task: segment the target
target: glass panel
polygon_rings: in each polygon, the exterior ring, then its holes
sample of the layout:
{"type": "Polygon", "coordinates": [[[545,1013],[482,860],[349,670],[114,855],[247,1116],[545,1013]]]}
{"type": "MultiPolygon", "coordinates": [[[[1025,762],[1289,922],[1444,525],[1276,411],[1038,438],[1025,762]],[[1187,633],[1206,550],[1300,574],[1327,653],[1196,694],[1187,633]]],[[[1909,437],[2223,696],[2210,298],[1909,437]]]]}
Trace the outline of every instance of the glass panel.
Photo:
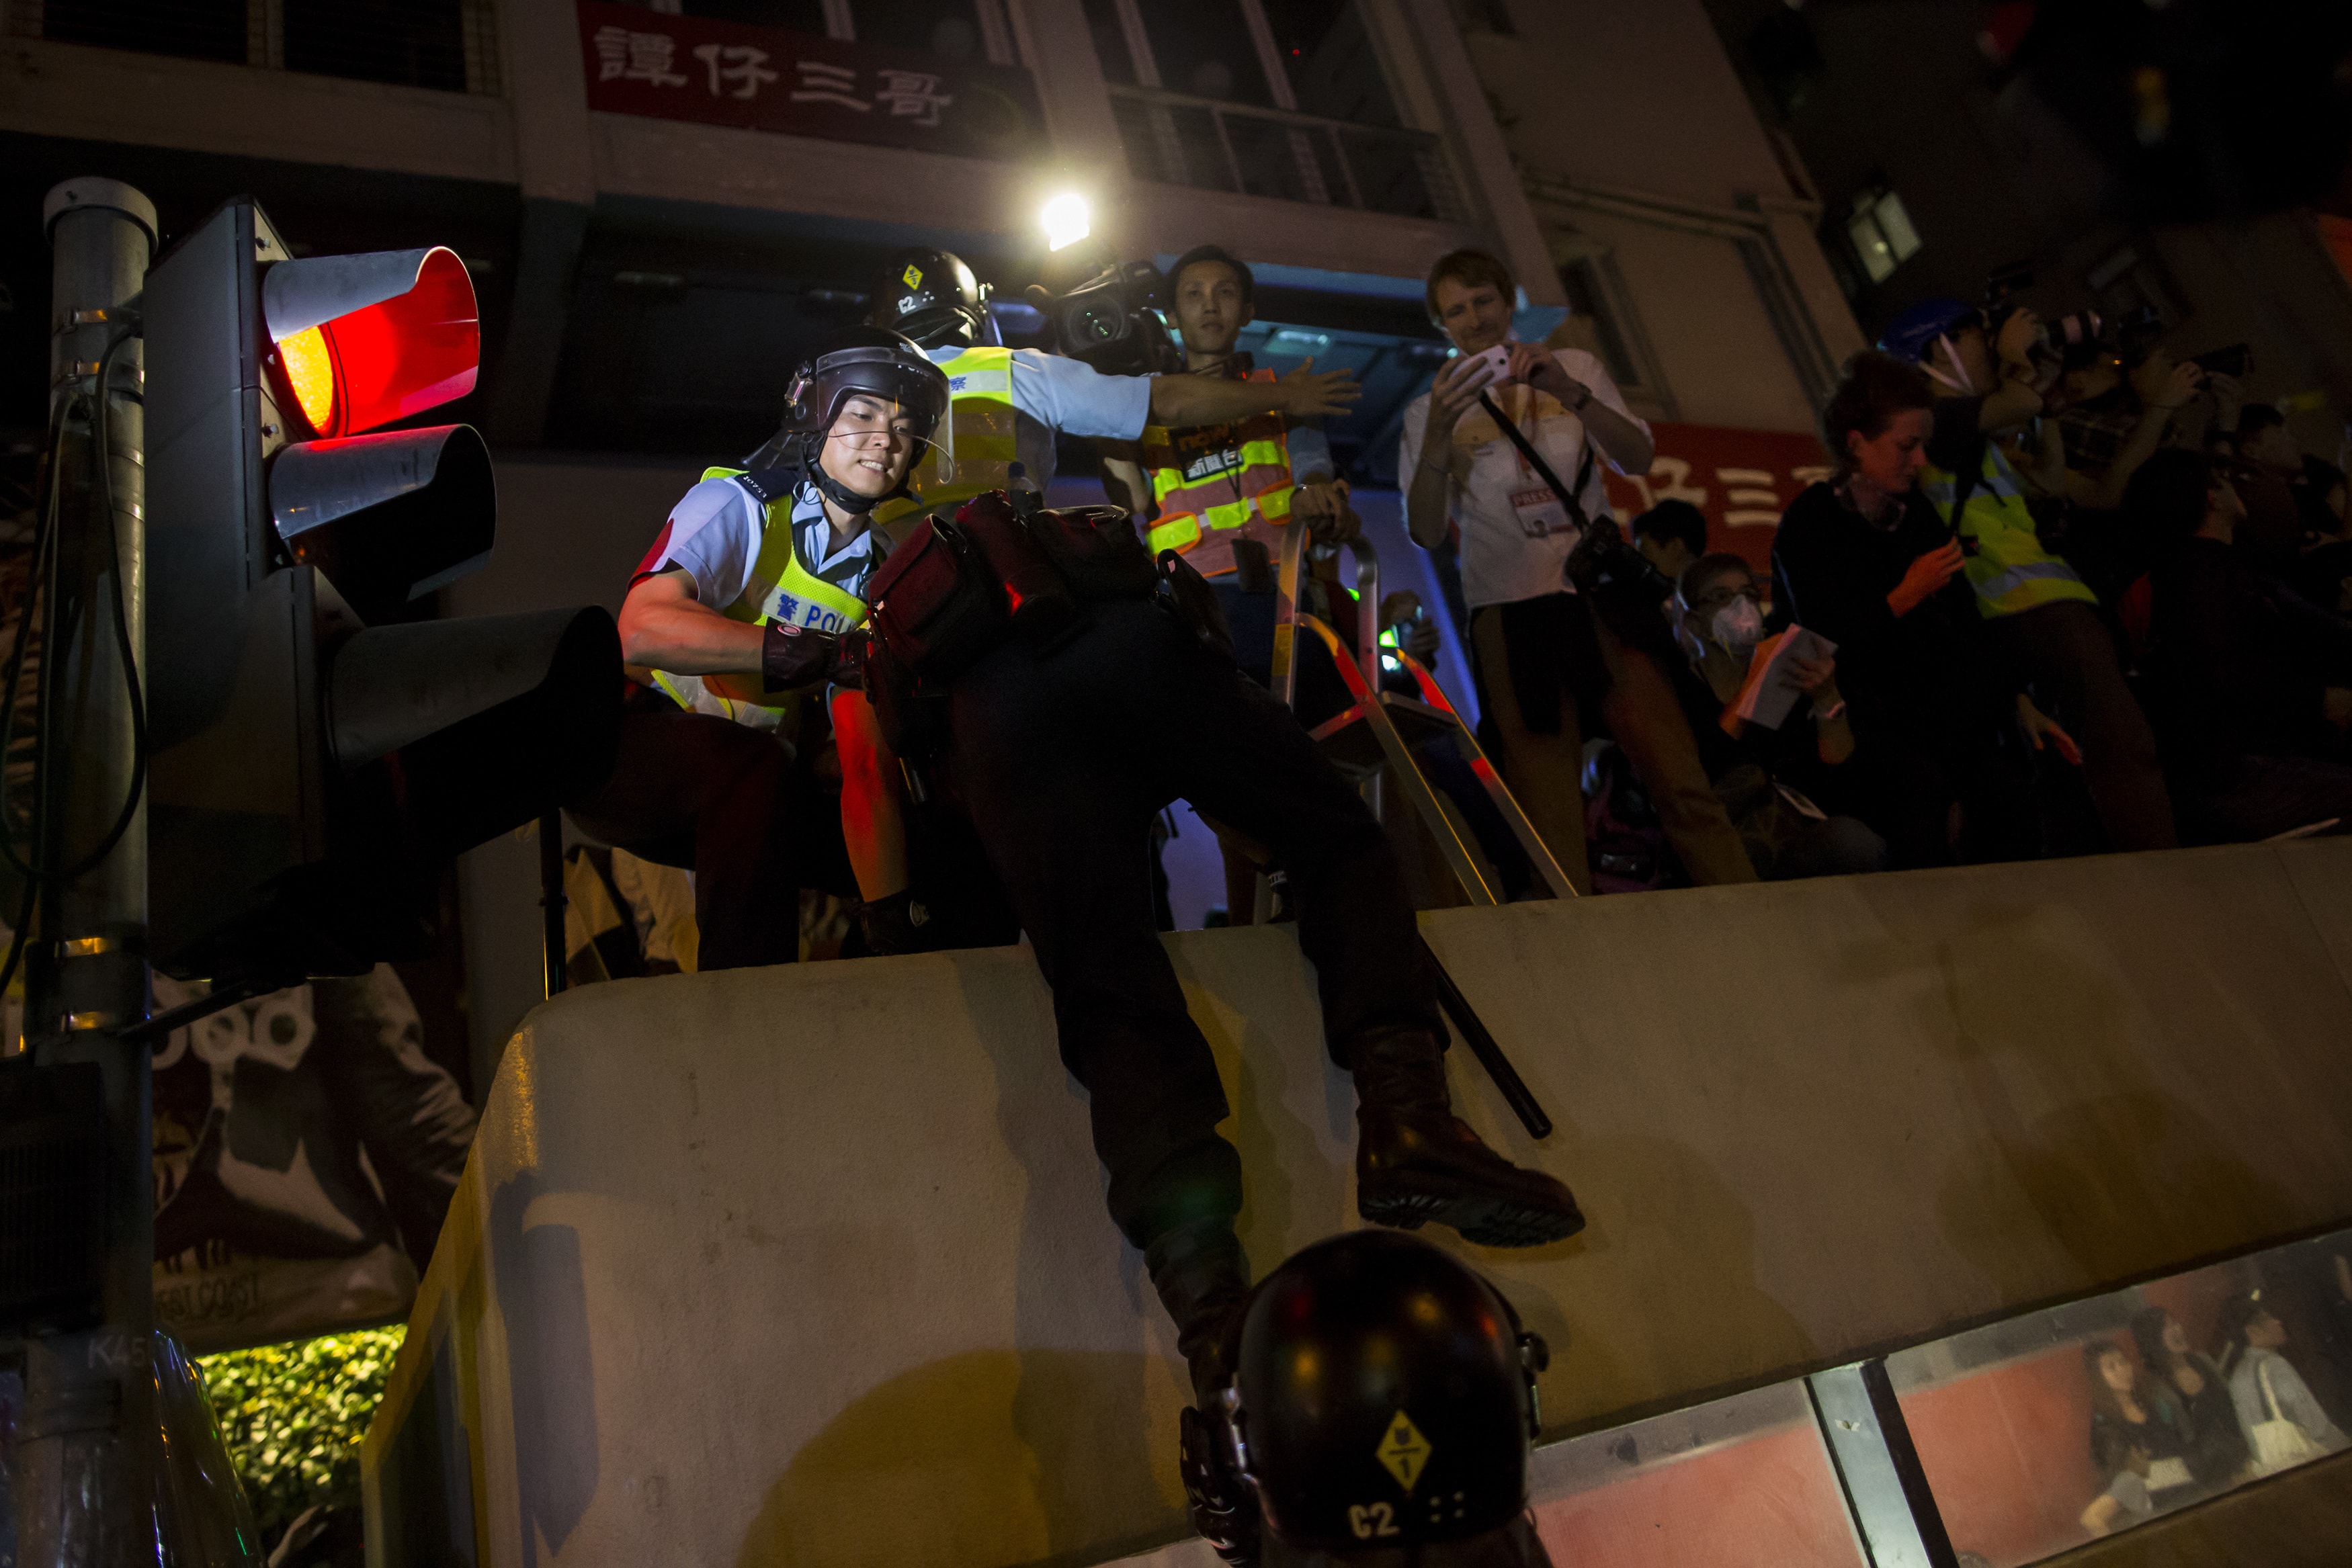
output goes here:
{"type": "Polygon", "coordinates": [[[458,0],[287,0],[284,9],[284,59],[287,68],[352,78],[463,91],[467,84],[461,15],[458,0]]]}
{"type": "Polygon", "coordinates": [[[684,0],[680,8],[684,15],[772,27],[822,37],[828,33],[822,0],[684,0]]]}
{"type": "Polygon", "coordinates": [[[1139,181],[1172,183],[1182,183],[1180,174],[1169,171],[1155,127],[1156,112],[1143,100],[1113,95],[1110,103],[1131,176],[1139,181]]]}
{"type": "MultiPolygon", "coordinates": [[[[1125,32],[1118,16],[1116,0],[1083,0],[1083,7],[1096,52],[1107,81],[1118,85],[1137,85],[1138,79],[1125,32]]],[[[1116,113],[1124,106],[1114,103],[1116,113]]]]}
{"type": "Polygon", "coordinates": [[[1341,132],[1339,139],[1366,208],[1402,216],[1440,217],[1414,146],[1395,138],[1341,132]]]}
{"type": "Polygon", "coordinates": [[[2344,1232],[1971,1332],[1890,1357],[1887,1369],[1955,1548],[1999,1568],[2015,1568],[2346,1447],[2352,1409],[2352,1232],[2344,1232]]]}
{"type": "Polygon", "coordinates": [[[1293,140],[1291,126],[1235,112],[1222,116],[1245,193],[1297,201],[1313,200],[1293,140]]]}
{"type": "Polygon", "coordinates": [[[37,12],[42,36],[51,39],[137,50],[161,55],[244,63],[249,58],[245,0],[49,0],[37,12]]]}
{"type": "Polygon", "coordinates": [[[1238,0],[1137,0],[1162,89],[1190,96],[1266,106],[1273,104],[1262,66],[1238,0]]]}
{"type": "Polygon", "coordinates": [[[851,14],[856,37],[859,42],[926,51],[957,59],[984,59],[985,52],[974,0],[853,0],[851,14]]]}
{"type": "Polygon", "coordinates": [[[1229,191],[1236,189],[1232,171],[1212,112],[1204,109],[1175,107],[1160,110],[1172,131],[1176,152],[1181,161],[1181,168],[1170,170],[1173,181],[1199,188],[1229,191]]]}
{"type": "Polygon", "coordinates": [[[1706,1563],[1710,1568],[1774,1568],[1799,1563],[1812,1568],[1866,1568],[1866,1562],[1802,1383],[1790,1383],[1536,1450],[1531,1466],[1530,1499],[1545,1546],[1555,1563],[1586,1568],[1647,1568],[1659,1563],[1706,1563]]]}
{"type": "Polygon", "coordinates": [[[1304,112],[1365,124],[1396,126],[1402,123],[1355,0],[1263,0],[1265,12],[1298,108],[1304,112]]]}

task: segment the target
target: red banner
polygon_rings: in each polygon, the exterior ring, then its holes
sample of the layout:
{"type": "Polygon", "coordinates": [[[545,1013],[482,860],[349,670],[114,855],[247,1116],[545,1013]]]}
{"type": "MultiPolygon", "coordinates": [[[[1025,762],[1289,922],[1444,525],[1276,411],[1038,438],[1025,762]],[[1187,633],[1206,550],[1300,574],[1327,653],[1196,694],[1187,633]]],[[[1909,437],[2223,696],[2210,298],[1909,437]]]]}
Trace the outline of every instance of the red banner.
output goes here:
{"type": "Polygon", "coordinates": [[[993,158],[1019,157],[1042,147],[1042,119],[1034,82],[1026,69],[860,42],[851,43],[777,29],[659,13],[594,0],[579,0],[578,10],[591,110],[705,122],[783,133],[993,158]]]}
{"type": "Polygon", "coordinates": [[[1664,500],[1681,499],[1696,505],[1707,517],[1709,549],[1739,554],[1760,570],[1768,570],[1772,535],[1783,510],[1805,486],[1827,477],[1831,470],[1817,435],[1673,423],[1654,424],[1657,453],[1646,478],[1628,479],[1603,469],[1612,502],[1622,522],[1664,500]]]}

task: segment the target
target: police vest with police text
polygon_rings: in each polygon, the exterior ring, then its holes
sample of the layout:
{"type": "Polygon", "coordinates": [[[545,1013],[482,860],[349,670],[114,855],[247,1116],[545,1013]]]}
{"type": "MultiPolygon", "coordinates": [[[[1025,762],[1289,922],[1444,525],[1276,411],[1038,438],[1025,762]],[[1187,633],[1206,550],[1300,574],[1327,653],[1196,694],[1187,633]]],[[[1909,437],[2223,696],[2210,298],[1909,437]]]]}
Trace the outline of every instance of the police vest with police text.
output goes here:
{"type": "MultiPolygon", "coordinates": [[[[1243,536],[1257,538],[1278,556],[1295,487],[1287,449],[1286,416],[1276,412],[1226,423],[1173,429],[1157,425],[1146,427],[1140,442],[1140,465],[1150,471],[1159,517],[1147,536],[1154,554],[1171,549],[1187,556],[1204,577],[1234,570],[1233,540],[1243,536]]],[[[1250,372],[1249,381],[1271,382],[1277,379],[1270,369],[1250,372]]]]}
{"type": "Polygon", "coordinates": [[[2069,565],[2042,547],[2018,476],[1993,443],[1987,441],[1979,481],[1969,492],[1959,519],[1951,516],[1959,487],[1955,475],[1930,465],[1919,479],[1922,492],[1957,535],[1976,547],[1965,556],[1963,571],[1977,595],[1978,609],[1986,619],[1998,619],[2066,600],[2097,603],[2096,594],[2069,565]]]}
{"type": "MultiPolygon", "coordinates": [[[[746,482],[745,470],[714,466],[704,471],[703,480],[730,478],[761,507],[763,525],[761,548],[744,590],[720,612],[730,619],[759,627],[776,621],[838,635],[864,623],[867,613],[865,601],[808,571],[798,559],[791,513],[795,497],[789,491],[772,499],[746,482]]],[[[769,694],[759,674],[683,675],[656,670],[653,678],[662,690],[688,710],[716,714],[756,728],[772,729],[779,725],[788,710],[780,700],[789,694],[769,694]]]]}
{"type": "Polygon", "coordinates": [[[950,407],[908,476],[908,496],[883,502],[872,512],[873,522],[886,527],[909,516],[952,512],[962,501],[989,491],[1010,488],[1010,466],[1017,459],[1016,416],[1012,387],[1013,350],[975,345],[940,366],[950,382],[950,407]]]}

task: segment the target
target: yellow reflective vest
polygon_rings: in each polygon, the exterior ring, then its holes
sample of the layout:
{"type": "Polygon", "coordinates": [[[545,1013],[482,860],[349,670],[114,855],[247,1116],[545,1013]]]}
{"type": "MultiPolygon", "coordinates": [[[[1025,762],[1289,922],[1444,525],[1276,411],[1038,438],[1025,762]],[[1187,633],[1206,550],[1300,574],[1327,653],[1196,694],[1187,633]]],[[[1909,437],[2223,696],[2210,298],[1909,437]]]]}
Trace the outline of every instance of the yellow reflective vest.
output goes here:
{"type": "MultiPolygon", "coordinates": [[[[744,494],[761,507],[763,524],[761,549],[744,590],[720,612],[731,620],[762,627],[772,620],[837,634],[863,624],[867,612],[865,601],[808,571],[798,559],[791,515],[794,497],[790,494],[770,502],[744,485],[744,494]]],[[[656,670],[653,676],[659,688],[688,710],[716,714],[757,728],[772,729],[783,720],[791,694],[766,692],[763,679],[757,674],[686,675],[656,670]]],[[[702,479],[740,479],[745,470],[714,466],[704,471],[702,479]]]]}
{"type": "MultiPolygon", "coordinates": [[[[1175,429],[1155,425],[1147,427],[1140,441],[1140,465],[1150,471],[1159,517],[1149,531],[1148,541],[1154,554],[1171,549],[1188,556],[1205,577],[1234,570],[1232,539],[1244,536],[1256,538],[1278,557],[1295,487],[1288,457],[1286,417],[1277,412],[1223,424],[1175,429]]],[[[1277,379],[1270,369],[1251,371],[1248,380],[1270,382],[1277,379]]]]}
{"type": "Polygon", "coordinates": [[[2069,599],[2096,604],[2096,594],[2066,562],[2042,547],[2017,475],[1993,442],[1986,441],[1979,478],[1967,497],[1962,516],[1955,522],[1952,512],[1958,487],[1957,476],[1931,465],[1921,474],[1921,490],[1940,516],[1970,548],[1964,561],[1964,572],[1977,594],[1978,609],[1986,619],[1997,619],[2069,599]]]}
{"type": "Polygon", "coordinates": [[[964,500],[987,491],[1010,488],[1010,466],[1017,459],[1016,420],[1012,386],[1013,350],[975,345],[940,366],[950,382],[950,408],[907,478],[909,497],[884,502],[872,514],[873,522],[885,527],[912,516],[951,511],[964,500]]]}

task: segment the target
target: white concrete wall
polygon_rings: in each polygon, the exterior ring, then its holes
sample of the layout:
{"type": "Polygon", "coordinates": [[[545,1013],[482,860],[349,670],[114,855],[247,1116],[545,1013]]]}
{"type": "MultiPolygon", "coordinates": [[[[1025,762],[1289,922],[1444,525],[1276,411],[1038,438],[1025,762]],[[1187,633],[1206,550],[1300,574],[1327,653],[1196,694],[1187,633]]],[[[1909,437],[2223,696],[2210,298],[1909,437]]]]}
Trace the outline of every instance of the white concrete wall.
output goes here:
{"type": "MultiPolygon", "coordinates": [[[[1013,948],[614,983],[572,993],[531,1016],[508,1055],[363,1457],[372,1564],[452,1561],[446,1499],[465,1499],[457,1533],[479,1565],[1097,1563],[1182,1532],[1174,1447],[1184,1375],[1148,1281],[1104,1214],[1082,1093],[1055,1059],[1049,999],[1026,953],[1013,948]]],[[[1602,1427],[2345,1221],[2352,1191],[2352,843],[2336,840],[1446,911],[1423,918],[1428,937],[1559,1125],[1536,1146],[1459,1051],[1450,1071],[1461,1112],[1496,1145],[1571,1182],[1591,1221],[1582,1237],[1530,1252],[1468,1251],[1555,1348],[1541,1400],[1554,1436],[1602,1427]]],[[[1351,1090],[1324,1058],[1311,977],[1286,928],[1181,934],[1169,948],[1224,1079],[1249,1184],[1243,1237],[1260,1272],[1303,1244],[1353,1226],[1351,1090]]]]}

